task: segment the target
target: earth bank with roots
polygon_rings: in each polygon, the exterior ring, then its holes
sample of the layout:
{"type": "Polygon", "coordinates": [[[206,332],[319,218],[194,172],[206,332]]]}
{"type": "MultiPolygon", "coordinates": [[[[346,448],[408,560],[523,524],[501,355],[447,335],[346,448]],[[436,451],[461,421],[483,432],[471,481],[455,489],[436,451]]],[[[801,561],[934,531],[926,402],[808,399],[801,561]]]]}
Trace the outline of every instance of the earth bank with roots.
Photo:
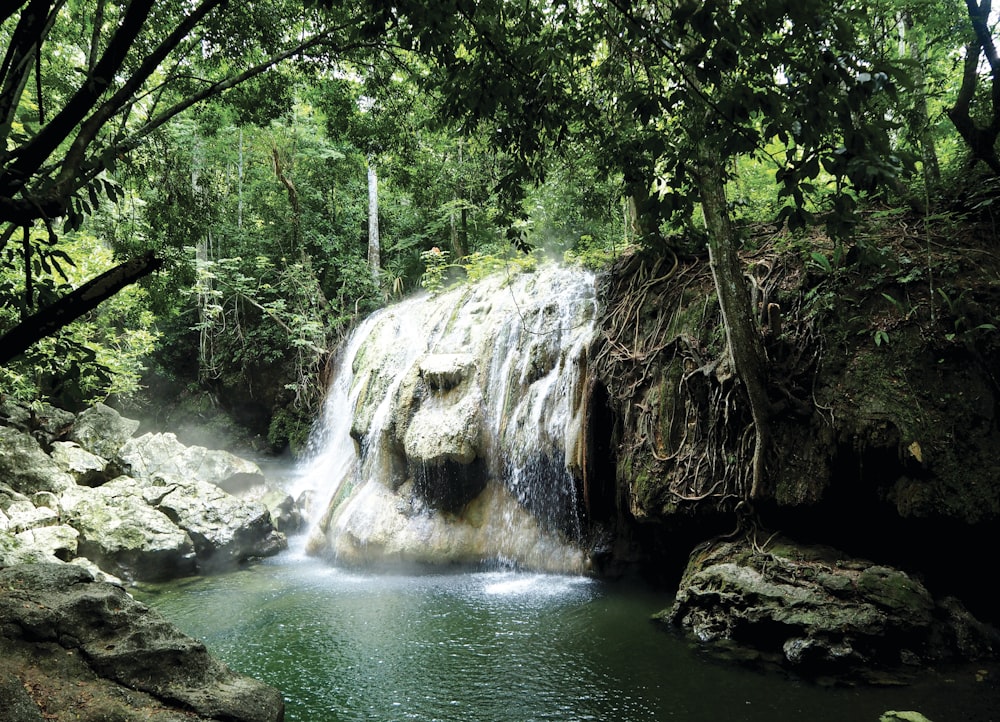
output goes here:
{"type": "Polygon", "coordinates": [[[987,659],[999,649],[991,624],[1000,621],[982,574],[980,550],[996,547],[1000,498],[1000,332],[994,324],[1000,304],[1000,258],[983,245],[992,234],[946,237],[947,231],[907,218],[906,232],[882,228],[879,237],[837,249],[826,239],[808,238],[798,249],[786,235],[758,232],[757,250],[743,255],[752,304],[768,355],[770,410],[764,481],[755,498],[749,498],[755,430],[730,358],[706,259],[667,252],[625,255],[602,280],[602,335],[592,351],[587,440],[588,475],[580,481],[591,523],[612,531],[604,559],[609,568],[629,561],[669,581],[680,577],[676,603],[659,617],[742,658],[773,661],[799,671],[840,672],[875,679],[877,670],[925,664],[934,659],[987,659]],[[811,260],[822,251],[828,263],[811,260]]]}

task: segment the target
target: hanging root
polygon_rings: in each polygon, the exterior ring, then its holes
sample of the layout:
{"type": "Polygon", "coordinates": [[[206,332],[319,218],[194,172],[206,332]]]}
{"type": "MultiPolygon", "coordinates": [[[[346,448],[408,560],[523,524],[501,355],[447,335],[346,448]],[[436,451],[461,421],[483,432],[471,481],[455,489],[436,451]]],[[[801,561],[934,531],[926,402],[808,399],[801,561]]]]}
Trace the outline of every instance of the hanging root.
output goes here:
{"type": "MultiPolygon", "coordinates": [[[[594,349],[592,370],[608,392],[616,421],[614,444],[618,454],[620,487],[635,495],[637,478],[649,479],[642,490],[648,497],[650,485],[656,489],[657,499],[631,499],[632,503],[679,505],[711,504],[717,508],[734,510],[762,494],[769,447],[766,420],[753,418],[749,404],[726,358],[720,316],[708,263],[680,261],[674,256],[652,259],[636,254],[623,259],[607,281],[604,292],[609,301],[601,321],[604,336],[594,349]]],[[[797,415],[809,415],[818,407],[812,384],[823,351],[810,321],[803,319],[802,304],[783,296],[779,322],[776,308],[779,288],[786,274],[777,257],[766,248],[750,259],[748,275],[773,369],[772,384],[777,401],[797,415]]]]}

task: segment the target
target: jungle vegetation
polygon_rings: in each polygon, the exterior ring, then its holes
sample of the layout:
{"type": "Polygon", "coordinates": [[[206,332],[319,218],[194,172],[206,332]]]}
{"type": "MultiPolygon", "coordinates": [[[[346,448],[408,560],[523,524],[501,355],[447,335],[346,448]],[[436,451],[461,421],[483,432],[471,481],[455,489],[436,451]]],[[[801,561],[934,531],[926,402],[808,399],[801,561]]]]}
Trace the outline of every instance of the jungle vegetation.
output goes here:
{"type": "Polygon", "coordinates": [[[301,0],[11,0],[0,14],[0,397],[70,406],[111,398],[138,403],[153,377],[185,391],[259,405],[271,445],[300,443],[320,401],[331,350],[356,319],[401,294],[442,283],[444,267],[462,267],[469,276],[536,248],[600,266],[632,244],[668,258],[708,253],[733,363],[752,413],[756,434],[755,488],[769,425],[768,370],[739,255],[751,224],[764,223],[804,238],[797,251],[827,265],[849,262],[840,250],[867,208],[897,207],[922,216],[991,211],[1000,172],[1000,61],[990,0],[617,1],[447,0],[312,2],[301,0]],[[808,245],[811,228],[835,241],[832,256],[808,245]]]}

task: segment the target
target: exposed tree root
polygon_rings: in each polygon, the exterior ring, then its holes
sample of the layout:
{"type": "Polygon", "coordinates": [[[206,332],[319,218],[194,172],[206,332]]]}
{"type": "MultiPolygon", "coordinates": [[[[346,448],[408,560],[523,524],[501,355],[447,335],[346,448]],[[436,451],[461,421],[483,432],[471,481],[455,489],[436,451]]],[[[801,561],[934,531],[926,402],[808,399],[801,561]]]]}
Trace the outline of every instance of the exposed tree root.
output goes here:
{"type": "MultiPolygon", "coordinates": [[[[674,256],[651,258],[637,253],[621,261],[606,282],[607,309],[601,321],[604,334],[594,353],[592,369],[610,394],[620,488],[631,496],[618,502],[636,513],[709,504],[721,509],[734,510],[754,495],[754,479],[761,478],[768,451],[736,377],[728,351],[710,269],[703,261],[680,261],[674,256]]],[[[779,256],[767,247],[747,259],[748,279],[772,369],[772,406],[779,414],[806,415],[813,413],[813,376],[821,355],[821,345],[810,321],[803,319],[801,298],[779,306],[780,287],[787,277],[779,256]]]]}

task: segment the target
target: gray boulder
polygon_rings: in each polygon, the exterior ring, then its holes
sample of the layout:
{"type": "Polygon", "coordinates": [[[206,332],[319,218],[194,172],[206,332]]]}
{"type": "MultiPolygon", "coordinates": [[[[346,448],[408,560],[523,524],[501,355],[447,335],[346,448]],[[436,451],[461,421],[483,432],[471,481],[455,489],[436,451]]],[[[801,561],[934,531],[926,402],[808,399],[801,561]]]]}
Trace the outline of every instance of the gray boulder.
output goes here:
{"type": "Polygon", "coordinates": [[[270,556],[288,547],[285,537],[274,529],[269,511],[264,504],[236,498],[215,485],[202,481],[188,481],[158,473],[142,490],[143,498],[152,506],[167,516],[191,537],[201,568],[214,568],[231,565],[253,557],[270,556]]]}
{"type": "Polygon", "coordinates": [[[0,680],[0,708],[10,722],[33,722],[37,720],[114,719],[156,719],[168,722],[222,720],[233,722],[281,722],[284,716],[282,695],[275,689],[237,674],[209,655],[202,643],[181,633],[158,614],[137,602],[117,585],[95,582],[87,571],[73,565],[34,564],[0,570],[0,680]],[[30,669],[32,684],[26,687],[18,678],[30,669]]]}
{"type": "Polygon", "coordinates": [[[947,659],[975,659],[992,655],[994,649],[1000,649],[1000,634],[975,620],[954,600],[937,603],[925,587],[903,571],[847,556],[830,548],[798,545],[786,540],[773,541],[764,548],[745,540],[708,542],[693,551],[672,607],[656,617],[687,629],[703,642],[720,643],[741,658],[775,662],[801,671],[869,677],[878,669],[895,669],[947,659]]]}
{"type": "Polygon", "coordinates": [[[61,469],[45,452],[33,437],[12,427],[0,426],[0,482],[21,493],[29,494],[41,490],[59,492],[73,485],[74,481],[72,477],[61,469]]]}
{"type": "Polygon", "coordinates": [[[197,481],[206,482],[225,488],[230,485],[236,488],[264,482],[263,474],[257,464],[223,450],[212,450],[199,446],[187,446],[178,441],[173,433],[148,433],[142,436],[128,440],[117,454],[116,461],[124,473],[147,482],[157,475],[178,478],[187,481],[197,481]]]}
{"type": "Polygon", "coordinates": [[[271,488],[264,490],[257,500],[268,509],[275,528],[279,531],[286,534],[300,531],[305,523],[302,506],[289,494],[285,490],[271,488]]]}
{"type": "Polygon", "coordinates": [[[74,442],[55,442],[52,446],[51,457],[61,470],[69,474],[79,484],[87,486],[97,486],[111,479],[112,474],[109,473],[107,460],[88,451],[74,442]]]}
{"type": "Polygon", "coordinates": [[[75,420],[74,414],[46,403],[33,403],[29,405],[7,402],[0,405],[0,420],[4,425],[13,427],[33,436],[42,443],[47,446],[54,440],[63,436],[72,426],[75,420]]]}
{"type": "Polygon", "coordinates": [[[146,501],[138,484],[128,477],[121,477],[96,488],[74,487],[65,491],[60,499],[63,518],[80,532],[79,553],[95,562],[103,569],[119,577],[140,580],[164,579],[193,574],[196,570],[195,548],[189,535],[164,514],[146,501]]]}
{"type": "Polygon", "coordinates": [[[79,532],[71,526],[62,524],[53,526],[48,526],[22,531],[15,537],[27,546],[41,553],[50,561],[54,560],[67,561],[75,557],[77,553],[79,532]]]}
{"type": "Polygon", "coordinates": [[[112,459],[123,445],[139,427],[141,422],[124,418],[115,410],[99,402],[79,414],[69,435],[69,439],[93,454],[106,459],[112,459]]]}
{"type": "Polygon", "coordinates": [[[57,496],[49,492],[37,492],[31,497],[16,491],[0,482],[0,531],[6,531],[11,534],[17,534],[23,531],[40,527],[55,525],[59,523],[57,496]]]}

